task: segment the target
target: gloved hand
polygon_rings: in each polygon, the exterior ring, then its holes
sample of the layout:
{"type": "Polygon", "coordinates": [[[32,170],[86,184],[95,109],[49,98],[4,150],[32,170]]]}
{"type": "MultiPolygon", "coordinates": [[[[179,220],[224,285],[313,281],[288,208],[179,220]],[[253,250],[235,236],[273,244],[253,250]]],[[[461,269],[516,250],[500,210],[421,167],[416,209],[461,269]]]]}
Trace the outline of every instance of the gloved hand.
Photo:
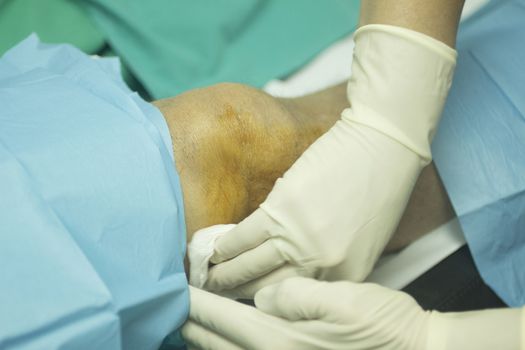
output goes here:
{"type": "Polygon", "coordinates": [[[182,335],[191,348],[202,349],[299,349],[303,350],[316,349],[358,349],[447,350],[520,349],[520,330],[524,331],[523,319],[525,314],[521,309],[500,309],[465,313],[445,314],[434,312],[425,312],[409,295],[372,284],[361,284],[350,282],[339,282],[331,283],[302,278],[293,278],[265,288],[255,295],[255,308],[190,287],[191,306],[189,319],[182,329],[182,335]]]}
{"type": "Polygon", "coordinates": [[[308,149],[275,185],[265,202],[254,213],[217,241],[211,263],[219,264],[211,269],[206,289],[226,292],[231,296],[250,297],[261,287],[291,276],[301,275],[329,280],[344,279],[362,281],[370,271],[397,226],[421,169],[431,160],[430,142],[443,107],[450,84],[456,58],[455,51],[437,40],[407,29],[384,25],[366,25],[356,32],[352,76],[348,85],[348,96],[352,107],[343,111],[341,119],[308,149]]]}

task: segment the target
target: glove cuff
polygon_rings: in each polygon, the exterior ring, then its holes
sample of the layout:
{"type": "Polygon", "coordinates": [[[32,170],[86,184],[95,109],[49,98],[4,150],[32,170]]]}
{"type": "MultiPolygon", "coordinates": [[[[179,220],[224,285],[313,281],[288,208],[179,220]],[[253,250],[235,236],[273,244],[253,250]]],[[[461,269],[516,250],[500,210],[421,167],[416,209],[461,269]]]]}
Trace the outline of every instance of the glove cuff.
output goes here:
{"type": "Polygon", "coordinates": [[[521,350],[525,350],[525,307],[522,307],[521,312],[521,322],[520,326],[521,340],[521,350]]]}
{"type": "Polygon", "coordinates": [[[404,28],[386,25],[373,24],[364,26],[356,31],[355,38],[354,58],[352,66],[352,75],[348,84],[348,97],[351,107],[342,112],[342,120],[360,123],[369,126],[401,143],[417,154],[427,163],[431,160],[430,144],[443,109],[451,83],[456,61],[456,51],[439,41],[423,34],[404,28]]]}
{"type": "Polygon", "coordinates": [[[402,38],[422,46],[426,46],[427,49],[432,51],[441,56],[452,61],[456,61],[457,55],[456,50],[442,42],[427,35],[413,30],[402,27],[392,25],[380,24],[370,24],[361,27],[355,31],[354,35],[355,39],[364,33],[372,31],[378,32],[382,32],[402,38]]]}
{"type": "Polygon", "coordinates": [[[426,350],[437,350],[474,349],[478,350],[491,349],[510,349],[523,350],[524,346],[524,309],[512,309],[499,309],[454,313],[441,313],[434,311],[430,315],[429,327],[426,350]]]}

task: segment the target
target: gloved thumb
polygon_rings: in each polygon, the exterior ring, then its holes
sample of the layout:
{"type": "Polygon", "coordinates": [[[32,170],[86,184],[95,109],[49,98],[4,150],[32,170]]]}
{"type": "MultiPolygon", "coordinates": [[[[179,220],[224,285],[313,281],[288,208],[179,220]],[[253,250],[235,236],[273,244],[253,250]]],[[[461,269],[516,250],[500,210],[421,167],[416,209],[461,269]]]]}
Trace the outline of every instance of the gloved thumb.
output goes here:
{"type": "Polygon", "coordinates": [[[217,239],[215,243],[214,253],[209,261],[214,264],[218,264],[231,259],[247,251],[257,247],[266,241],[270,236],[269,232],[281,229],[279,225],[261,209],[259,208],[224,235],[217,239]]]}
{"type": "Polygon", "coordinates": [[[312,320],[324,318],[328,312],[326,302],[327,297],[326,292],[328,283],[301,277],[294,277],[273,285],[263,288],[255,294],[254,300],[256,307],[265,313],[291,321],[306,320],[312,320]]]}

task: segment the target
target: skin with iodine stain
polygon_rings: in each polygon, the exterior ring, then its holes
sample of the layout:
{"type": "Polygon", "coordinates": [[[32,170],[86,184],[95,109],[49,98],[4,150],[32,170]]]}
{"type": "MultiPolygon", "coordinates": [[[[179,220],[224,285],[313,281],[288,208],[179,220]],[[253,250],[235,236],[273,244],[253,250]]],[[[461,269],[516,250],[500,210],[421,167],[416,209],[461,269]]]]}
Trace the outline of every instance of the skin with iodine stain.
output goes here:
{"type": "Polygon", "coordinates": [[[167,120],[173,142],[177,169],[180,175],[185,204],[187,230],[190,235],[200,228],[219,223],[236,223],[253,212],[266,197],[277,178],[284,173],[313,140],[321,134],[324,128],[306,128],[297,115],[293,115],[287,106],[276,99],[258,90],[240,84],[220,84],[209,88],[193,90],[173,98],[155,102],[167,120]]]}
{"type": "MultiPolygon", "coordinates": [[[[280,99],[274,98],[259,90],[241,84],[225,83],[205,88],[193,90],[175,97],[154,102],[166,119],[173,142],[176,166],[180,176],[184,199],[188,242],[195,230],[215,224],[228,223],[237,223],[254,211],[264,200],[276,181],[311,144],[337,121],[342,110],[348,107],[345,83],[314,94],[293,99],[280,99]]],[[[430,166],[425,169],[417,183],[399,227],[386,249],[398,250],[420,236],[452,218],[454,214],[434,167],[430,166]]]]}

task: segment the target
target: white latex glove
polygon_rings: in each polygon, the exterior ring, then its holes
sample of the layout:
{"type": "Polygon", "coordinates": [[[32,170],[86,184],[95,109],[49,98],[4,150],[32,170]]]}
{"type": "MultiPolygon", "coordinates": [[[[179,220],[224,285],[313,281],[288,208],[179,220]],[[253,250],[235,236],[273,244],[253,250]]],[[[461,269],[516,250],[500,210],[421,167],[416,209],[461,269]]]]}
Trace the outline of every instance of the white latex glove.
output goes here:
{"type": "Polygon", "coordinates": [[[366,277],[397,226],[421,170],[431,159],[430,142],[441,113],[450,86],[457,53],[444,44],[423,34],[402,28],[383,25],[366,25],[356,32],[352,76],[348,85],[348,94],[351,106],[342,113],[341,119],[306,151],[276,184],[264,203],[251,215],[217,241],[211,262],[219,265],[212,268],[205,288],[214,291],[226,291],[231,296],[250,297],[261,287],[291,276],[301,275],[329,280],[344,279],[359,281],[366,277]]]}
{"type": "Polygon", "coordinates": [[[350,282],[339,282],[331,283],[302,278],[292,278],[279,284],[264,288],[255,295],[256,309],[252,307],[190,287],[191,306],[189,319],[182,329],[183,337],[191,348],[212,350],[219,349],[299,349],[303,350],[318,349],[336,349],[443,350],[520,349],[524,327],[523,320],[525,313],[520,309],[503,309],[451,314],[423,311],[413,298],[406,294],[373,284],[361,284],[350,282]]]}

